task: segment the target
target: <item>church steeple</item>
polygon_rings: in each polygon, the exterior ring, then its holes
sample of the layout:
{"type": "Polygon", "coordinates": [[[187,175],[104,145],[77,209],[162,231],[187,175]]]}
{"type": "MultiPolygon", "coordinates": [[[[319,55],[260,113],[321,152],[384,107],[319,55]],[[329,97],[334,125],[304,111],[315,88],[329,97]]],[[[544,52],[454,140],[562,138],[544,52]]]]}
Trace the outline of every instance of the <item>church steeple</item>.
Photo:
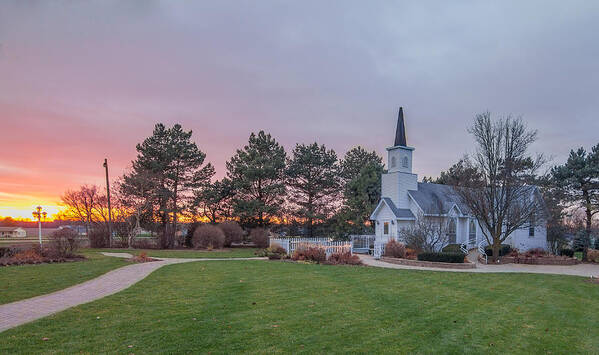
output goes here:
{"type": "Polygon", "coordinates": [[[407,145],[405,126],[404,122],[403,109],[401,106],[399,109],[396,131],[394,146],[402,146],[406,147],[407,145]]]}

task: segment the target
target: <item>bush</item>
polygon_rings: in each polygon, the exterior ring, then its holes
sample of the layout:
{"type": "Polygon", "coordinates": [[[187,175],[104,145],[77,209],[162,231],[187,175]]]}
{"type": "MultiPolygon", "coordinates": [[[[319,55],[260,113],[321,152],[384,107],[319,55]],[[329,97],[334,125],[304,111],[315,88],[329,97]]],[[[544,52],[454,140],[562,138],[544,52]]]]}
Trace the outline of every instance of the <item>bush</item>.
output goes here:
{"type": "Polygon", "coordinates": [[[230,247],[232,243],[238,243],[242,241],[243,237],[243,230],[236,221],[227,221],[220,224],[219,227],[223,232],[225,236],[225,241],[224,245],[227,247],[230,247]]]}
{"type": "Polygon", "coordinates": [[[32,248],[19,252],[13,256],[14,262],[21,264],[34,264],[43,262],[43,257],[40,251],[38,246],[38,248],[32,248]]]}
{"type": "Polygon", "coordinates": [[[592,262],[599,263],[599,250],[593,249],[588,249],[587,254],[587,260],[592,262]]]}
{"type": "Polygon", "coordinates": [[[269,235],[267,231],[265,229],[261,228],[256,228],[251,230],[250,237],[251,241],[255,244],[256,247],[261,248],[267,248],[269,245],[269,235]]]}
{"type": "Polygon", "coordinates": [[[570,257],[574,257],[574,250],[569,248],[564,248],[560,250],[559,255],[570,257]]]}
{"type": "Polygon", "coordinates": [[[106,229],[102,228],[94,228],[94,229],[90,231],[88,236],[90,243],[90,247],[93,248],[103,248],[108,246],[108,233],[106,229]]]}
{"type": "Polygon", "coordinates": [[[294,252],[291,259],[298,261],[312,261],[320,263],[326,261],[326,253],[325,249],[318,247],[298,247],[294,252]]]}
{"type": "Polygon", "coordinates": [[[49,246],[51,255],[56,257],[65,258],[72,257],[79,248],[80,243],[78,233],[70,228],[64,228],[58,230],[54,232],[50,235],[50,241],[49,246]]]}
{"type": "Polygon", "coordinates": [[[463,263],[465,257],[463,253],[447,252],[426,252],[418,254],[418,260],[423,261],[441,262],[454,263],[463,263]]]}
{"type": "Polygon", "coordinates": [[[199,249],[197,248],[219,249],[223,247],[225,239],[225,236],[221,229],[215,226],[211,225],[205,225],[198,227],[194,233],[192,241],[194,248],[199,249]]]}
{"type": "MultiPolygon", "coordinates": [[[[500,245],[499,256],[503,256],[508,255],[511,253],[512,249],[510,245],[506,244],[502,244],[500,245]]],[[[485,252],[487,256],[493,256],[492,247],[490,246],[486,246],[485,248],[485,252]]]]}
{"type": "Polygon", "coordinates": [[[461,253],[460,244],[448,244],[448,245],[441,249],[442,252],[446,252],[461,253]]]}
{"type": "Polygon", "coordinates": [[[417,259],[418,252],[415,250],[410,248],[406,248],[406,253],[405,257],[406,259],[415,260],[417,259]]]}
{"type": "Polygon", "coordinates": [[[331,265],[359,265],[362,263],[361,262],[360,258],[356,255],[352,255],[351,252],[345,252],[341,253],[334,253],[329,256],[325,263],[331,265]]]}
{"type": "Polygon", "coordinates": [[[405,258],[406,253],[406,249],[405,244],[398,242],[394,240],[390,240],[385,246],[385,256],[397,258],[405,258]]]}
{"type": "Polygon", "coordinates": [[[287,253],[286,249],[276,243],[270,246],[266,251],[265,256],[272,260],[275,259],[280,259],[284,258],[287,254],[287,253]]]}

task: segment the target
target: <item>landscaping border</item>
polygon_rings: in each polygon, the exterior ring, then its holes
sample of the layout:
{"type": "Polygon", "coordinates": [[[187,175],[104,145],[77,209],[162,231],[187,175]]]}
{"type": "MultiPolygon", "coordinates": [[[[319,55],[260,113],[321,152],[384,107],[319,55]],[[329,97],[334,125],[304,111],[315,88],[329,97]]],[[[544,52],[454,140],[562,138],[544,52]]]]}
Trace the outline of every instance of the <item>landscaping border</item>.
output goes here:
{"type": "Polygon", "coordinates": [[[435,262],[427,261],[423,261],[407,259],[394,258],[382,256],[380,260],[385,262],[402,265],[422,267],[444,268],[449,269],[472,269],[476,268],[476,264],[472,262],[458,263],[435,262]]]}
{"type": "MultiPolygon", "coordinates": [[[[542,257],[530,258],[520,257],[502,256],[497,264],[491,261],[491,257],[489,257],[488,265],[515,264],[540,265],[550,265],[567,266],[576,265],[580,263],[578,259],[574,258],[558,259],[559,258],[542,257]]],[[[484,259],[479,256],[479,262],[484,263],[484,259]]]]}

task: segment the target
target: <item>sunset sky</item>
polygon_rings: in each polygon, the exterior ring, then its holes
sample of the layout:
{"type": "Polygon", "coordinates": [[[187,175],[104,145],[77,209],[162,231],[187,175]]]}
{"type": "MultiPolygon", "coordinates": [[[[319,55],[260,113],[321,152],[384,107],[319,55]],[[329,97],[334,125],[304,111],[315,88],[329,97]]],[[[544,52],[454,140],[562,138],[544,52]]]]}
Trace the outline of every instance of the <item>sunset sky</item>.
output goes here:
{"type": "Polygon", "coordinates": [[[359,144],[384,156],[386,147],[392,144],[398,106],[404,106],[409,144],[415,147],[414,171],[421,176],[435,176],[473,148],[467,129],[475,114],[486,110],[499,114],[522,115],[530,127],[540,130],[535,150],[554,156],[553,164],[562,163],[571,148],[599,144],[598,94],[599,90],[599,1],[550,1],[439,2],[328,1],[101,1],[0,1],[0,216],[27,217],[39,203],[51,214],[56,212],[62,191],[84,184],[103,184],[103,158],[109,158],[112,180],[122,174],[135,156],[135,145],[149,135],[156,122],[179,123],[194,132],[194,139],[217,169],[217,178],[225,175],[225,161],[246,142],[250,132],[265,129],[289,150],[297,143],[322,142],[340,154],[359,144]]]}

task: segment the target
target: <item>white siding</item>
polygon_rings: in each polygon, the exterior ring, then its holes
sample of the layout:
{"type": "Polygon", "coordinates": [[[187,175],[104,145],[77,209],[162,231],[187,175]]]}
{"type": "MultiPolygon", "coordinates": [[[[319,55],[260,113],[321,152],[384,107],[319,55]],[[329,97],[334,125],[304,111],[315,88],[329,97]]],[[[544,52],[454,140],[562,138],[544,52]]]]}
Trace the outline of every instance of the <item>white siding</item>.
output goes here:
{"type": "Polygon", "coordinates": [[[381,189],[382,197],[386,197],[390,198],[398,208],[406,209],[411,207],[411,202],[407,192],[410,190],[417,190],[418,187],[417,182],[417,174],[395,172],[393,173],[382,174],[382,185],[381,189]]]}

